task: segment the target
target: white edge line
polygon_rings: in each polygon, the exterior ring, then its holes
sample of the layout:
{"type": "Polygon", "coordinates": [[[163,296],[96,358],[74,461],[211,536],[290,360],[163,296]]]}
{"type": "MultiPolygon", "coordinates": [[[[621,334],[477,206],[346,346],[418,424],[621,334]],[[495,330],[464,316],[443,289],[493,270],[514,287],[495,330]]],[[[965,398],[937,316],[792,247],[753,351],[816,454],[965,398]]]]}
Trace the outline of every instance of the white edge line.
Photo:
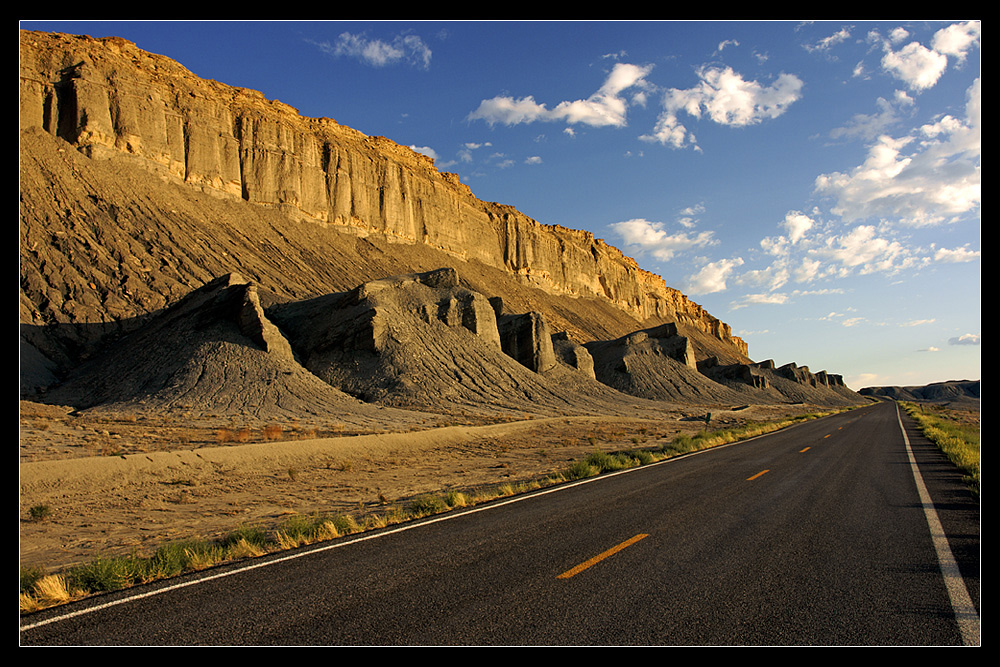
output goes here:
{"type": "Polygon", "coordinates": [[[899,406],[896,402],[897,417],[904,441],[912,472],[936,552],[940,568],[964,645],[981,646],[980,617],[974,606],[937,514],[918,467],[902,422],[899,406]]]}
{"type": "MultiPolygon", "coordinates": [[[[604,480],[613,476],[645,470],[657,465],[671,463],[694,456],[749,442],[777,432],[773,431],[741,440],[683,454],[649,464],[603,474],[587,478],[499,501],[495,501],[459,512],[448,512],[432,518],[330,544],[319,546],[257,563],[253,563],[211,575],[202,576],[183,582],[158,588],[147,592],[130,595],[111,601],[38,621],[20,627],[22,632],[105,609],[179,589],[296,559],[309,555],[335,549],[440,522],[458,518],[475,513],[495,509],[510,504],[565,490],[580,485],[604,480]]],[[[799,422],[785,428],[790,428],[807,422],[799,422]]]]}

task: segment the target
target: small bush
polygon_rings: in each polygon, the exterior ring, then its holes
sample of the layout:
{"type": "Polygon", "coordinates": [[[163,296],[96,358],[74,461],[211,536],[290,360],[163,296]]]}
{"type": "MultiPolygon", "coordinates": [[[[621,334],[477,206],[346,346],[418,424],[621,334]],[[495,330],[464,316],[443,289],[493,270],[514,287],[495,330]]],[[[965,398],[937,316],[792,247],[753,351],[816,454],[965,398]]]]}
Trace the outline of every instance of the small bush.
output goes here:
{"type": "Polygon", "coordinates": [[[588,460],[584,459],[576,462],[569,467],[563,474],[566,479],[570,481],[582,479],[600,474],[600,470],[591,464],[588,460]]]}
{"type": "Polygon", "coordinates": [[[51,515],[51,510],[50,506],[44,504],[40,504],[29,508],[28,513],[29,519],[33,522],[40,522],[48,519],[51,515]]]}
{"type": "Polygon", "coordinates": [[[415,517],[422,517],[438,513],[447,509],[447,505],[443,499],[437,496],[430,494],[424,494],[414,499],[409,503],[408,508],[409,513],[415,517]]]}

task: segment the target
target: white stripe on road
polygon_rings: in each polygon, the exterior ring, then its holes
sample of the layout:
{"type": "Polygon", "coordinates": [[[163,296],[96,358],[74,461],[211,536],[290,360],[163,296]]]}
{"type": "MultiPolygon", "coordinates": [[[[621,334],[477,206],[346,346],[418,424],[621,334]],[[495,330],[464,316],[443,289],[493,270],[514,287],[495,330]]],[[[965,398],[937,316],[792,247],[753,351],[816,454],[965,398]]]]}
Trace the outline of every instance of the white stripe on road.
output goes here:
{"type": "Polygon", "coordinates": [[[966,646],[980,646],[980,618],[974,606],[935,509],[919,470],[902,422],[899,405],[896,403],[897,417],[904,441],[911,468],[937,555],[940,567],[959,629],[966,646]]]}

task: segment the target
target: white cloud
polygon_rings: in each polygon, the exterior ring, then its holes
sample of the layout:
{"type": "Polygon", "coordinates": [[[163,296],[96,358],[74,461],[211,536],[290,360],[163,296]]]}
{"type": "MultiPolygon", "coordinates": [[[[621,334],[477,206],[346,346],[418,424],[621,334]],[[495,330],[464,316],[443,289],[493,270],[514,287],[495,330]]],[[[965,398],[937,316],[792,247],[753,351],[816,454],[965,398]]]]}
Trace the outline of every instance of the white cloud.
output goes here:
{"type": "Polygon", "coordinates": [[[793,244],[799,242],[812,227],[815,223],[810,217],[798,211],[789,211],[786,215],[785,219],[782,224],[787,231],[789,240],[793,244]]]}
{"type": "Polygon", "coordinates": [[[434,149],[427,147],[422,147],[411,145],[410,148],[416,152],[422,154],[435,160],[438,160],[438,155],[434,149]]]}
{"type": "Polygon", "coordinates": [[[345,32],[338,36],[336,42],[332,44],[325,42],[317,44],[322,50],[335,56],[343,56],[352,57],[372,66],[381,67],[404,62],[426,69],[430,64],[432,53],[430,48],[417,35],[398,35],[388,42],[378,39],[370,39],[363,35],[356,35],[345,32]]]}
{"type": "Polygon", "coordinates": [[[820,175],[816,180],[816,192],[835,198],[833,212],[849,222],[869,218],[895,218],[904,223],[916,226],[941,223],[977,210],[981,202],[980,160],[981,156],[981,82],[977,79],[967,92],[966,117],[963,121],[947,116],[921,128],[911,136],[895,137],[883,135],[869,148],[868,159],[849,173],[836,172],[820,175]]]}
{"type": "Polygon", "coordinates": [[[981,345],[980,334],[963,334],[961,336],[949,339],[949,345],[981,345]]]}
{"type": "Polygon", "coordinates": [[[752,305],[760,304],[769,305],[782,305],[788,302],[788,295],[779,293],[769,293],[765,294],[751,294],[747,295],[739,302],[732,304],[732,308],[736,309],[752,305]]]}
{"type": "Polygon", "coordinates": [[[861,225],[842,235],[829,237],[821,248],[811,251],[817,255],[833,260],[844,267],[858,270],[863,274],[879,271],[892,271],[912,265],[913,261],[909,253],[899,242],[877,236],[875,228],[869,225],[861,225]]]}
{"type": "Polygon", "coordinates": [[[947,66],[947,59],[945,55],[923,46],[918,42],[911,42],[898,51],[893,51],[888,46],[882,60],[882,65],[884,69],[905,83],[910,89],[918,91],[924,90],[935,85],[947,66]]]}
{"type": "Polygon", "coordinates": [[[828,51],[833,47],[849,39],[850,35],[850,29],[845,27],[833,34],[820,40],[814,44],[804,45],[805,49],[810,52],[824,52],[828,51]]]}
{"type": "Polygon", "coordinates": [[[708,231],[696,233],[681,232],[669,233],[662,222],[654,222],[639,218],[614,223],[608,226],[623,240],[625,246],[634,252],[648,253],[657,259],[665,261],[673,258],[676,253],[693,248],[716,244],[712,232],[708,231]]]}
{"type": "Polygon", "coordinates": [[[779,261],[764,269],[747,271],[738,278],[741,285],[761,285],[772,291],[782,287],[789,281],[789,271],[784,261],[779,261]]]}
{"type": "Polygon", "coordinates": [[[932,39],[932,48],[940,53],[955,57],[960,63],[964,62],[967,56],[967,52],[975,45],[980,44],[981,26],[980,21],[970,21],[965,23],[957,23],[938,31],[932,39]]]}
{"type": "Polygon", "coordinates": [[[808,258],[803,258],[798,268],[794,270],[793,275],[797,282],[810,282],[816,279],[819,275],[821,265],[820,261],[808,258]]]}
{"type": "MultiPolygon", "coordinates": [[[[471,120],[483,120],[492,125],[499,123],[509,125],[539,121],[558,121],[574,124],[578,123],[598,127],[608,126],[622,127],[627,124],[626,115],[629,103],[623,96],[624,91],[634,88],[641,90],[648,85],[644,79],[653,67],[619,63],[614,67],[599,90],[586,99],[562,102],[550,110],[543,104],[537,103],[532,95],[518,99],[508,96],[498,96],[481,102],[478,108],[467,116],[471,120]]],[[[639,103],[644,102],[644,97],[639,96],[639,103]]]]}
{"type": "Polygon", "coordinates": [[[887,131],[899,121],[899,111],[904,108],[912,107],[914,103],[913,99],[904,91],[896,91],[893,101],[881,97],[876,100],[876,105],[879,110],[874,114],[856,114],[846,126],[835,128],[830,132],[830,136],[836,139],[843,138],[855,138],[867,141],[871,141],[887,131]]]}
{"type": "Polygon", "coordinates": [[[705,265],[701,270],[687,278],[686,294],[706,294],[720,292],[727,289],[726,282],[728,278],[736,268],[743,264],[742,258],[718,260],[705,265]]]}
{"type": "Polygon", "coordinates": [[[954,57],[960,66],[966,59],[969,50],[980,43],[981,25],[979,21],[971,21],[963,23],[957,23],[937,31],[931,39],[931,49],[917,42],[911,42],[897,51],[893,50],[893,45],[900,43],[909,37],[908,32],[899,27],[892,32],[889,39],[883,42],[884,55],[882,59],[883,69],[906,84],[910,89],[919,92],[935,85],[947,67],[948,56],[954,57]]]}
{"type": "Polygon", "coordinates": [[[950,249],[940,248],[935,251],[934,256],[935,261],[950,263],[961,263],[974,261],[979,259],[981,255],[981,251],[971,251],[967,245],[962,247],[950,249]]]}
{"type": "Polygon", "coordinates": [[[684,112],[698,120],[704,115],[718,124],[739,127],[751,125],[782,115],[791,104],[800,99],[803,83],[797,76],[782,73],[771,86],[766,86],[756,81],[748,81],[729,67],[703,67],[698,70],[699,84],[692,88],[684,90],[673,88],[666,92],[663,101],[664,108],[651,135],[645,135],[640,138],[677,148],[687,145],[696,146],[696,138],[680,123],[679,113],[684,112]]]}

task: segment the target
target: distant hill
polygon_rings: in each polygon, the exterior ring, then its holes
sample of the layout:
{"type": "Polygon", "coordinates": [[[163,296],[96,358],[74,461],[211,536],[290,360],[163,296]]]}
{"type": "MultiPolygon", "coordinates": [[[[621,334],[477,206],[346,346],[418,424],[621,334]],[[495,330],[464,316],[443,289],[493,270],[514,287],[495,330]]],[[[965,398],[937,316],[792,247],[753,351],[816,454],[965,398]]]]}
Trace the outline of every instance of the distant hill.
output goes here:
{"type": "Polygon", "coordinates": [[[923,402],[959,407],[974,407],[978,408],[980,399],[980,380],[960,380],[935,383],[921,386],[896,386],[866,387],[857,392],[863,396],[868,396],[902,401],[923,402]]]}

